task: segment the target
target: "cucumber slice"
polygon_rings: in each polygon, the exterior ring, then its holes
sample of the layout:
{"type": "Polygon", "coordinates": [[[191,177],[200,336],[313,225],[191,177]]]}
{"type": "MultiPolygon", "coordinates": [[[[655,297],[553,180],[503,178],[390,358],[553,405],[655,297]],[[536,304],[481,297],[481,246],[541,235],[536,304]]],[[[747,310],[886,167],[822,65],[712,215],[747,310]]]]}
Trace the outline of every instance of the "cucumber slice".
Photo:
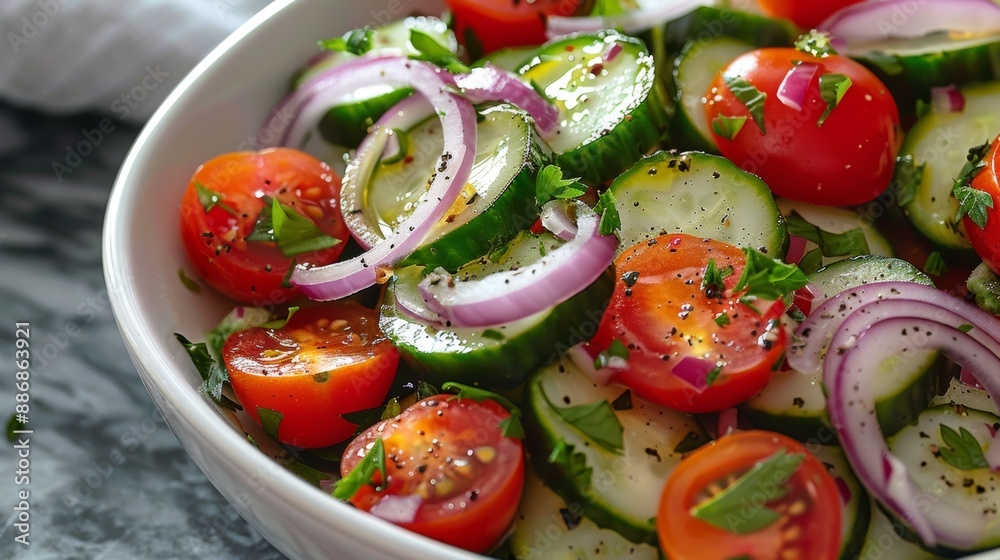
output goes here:
{"type": "Polygon", "coordinates": [[[916,122],[905,140],[900,153],[912,156],[916,165],[925,165],[920,183],[912,199],[904,208],[911,223],[932,242],[946,249],[955,250],[970,250],[971,246],[966,237],[961,221],[955,221],[960,206],[951,193],[955,179],[966,162],[969,149],[992,140],[1000,131],[1000,114],[995,110],[1000,103],[1000,82],[962,88],[966,103],[963,112],[942,113],[932,110],[916,122]]]}
{"type": "MultiPolygon", "coordinates": [[[[941,438],[941,426],[946,426],[958,433],[963,428],[972,434],[984,451],[991,445],[993,438],[991,430],[1000,427],[1000,416],[960,406],[942,406],[929,409],[922,414],[915,425],[907,427],[887,440],[890,451],[906,465],[910,465],[908,472],[919,488],[924,489],[926,499],[954,506],[966,511],[979,512],[986,519],[996,519],[1000,505],[1000,476],[987,467],[968,469],[960,469],[947,462],[938,450],[950,447],[941,438]]],[[[1000,546],[1000,525],[994,522],[989,525],[983,540],[969,550],[957,550],[944,546],[933,551],[949,556],[977,551],[1000,546]]]]}
{"type": "Polygon", "coordinates": [[[501,69],[511,72],[515,72],[529,62],[538,49],[532,45],[527,47],[512,47],[495,51],[481,58],[474,63],[472,67],[481,67],[488,63],[493,65],[501,69]]]}
{"type": "Polygon", "coordinates": [[[841,550],[839,560],[854,560],[858,558],[858,554],[868,533],[872,516],[872,501],[863,486],[854,474],[841,448],[834,446],[811,446],[809,451],[821,461],[835,480],[839,479],[838,484],[844,484],[849,491],[851,497],[843,505],[842,534],[843,534],[841,550]]]}
{"type": "Polygon", "coordinates": [[[931,406],[954,406],[959,405],[981,411],[1000,415],[1000,411],[997,404],[986,390],[970,386],[956,378],[950,380],[948,389],[941,395],[935,396],[930,403],[931,406]]]}
{"type": "Polygon", "coordinates": [[[665,24],[661,36],[664,52],[672,57],[681,51],[688,40],[706,41],[719,37],[728,37],[760,47],[775,46],[791,46],[801,32],[790,21],[752,13],[743,10],[711,6],[701,6],[686,15],[665,24]]]}
{"type": "MultiPolygon", "coordinates": [[[[411,317],[400,310],[396,304],[397,297],[404,297],[409,301],[421,301],[417,286],[423,275],[421,266],[396,270],[396,276],[388,289],[381,309],[380,328],[398,349],[404,360],[420,373],[425,380],[436,385],[451,381],[497,390],[511,389],[520,385],[531,372],[574,345],[589,339],[595,333],[613,289],[614,280],[605,274],[585,290],[549,310],[507,325],[485,329],[440,329],[411,317]]],[[[515,239],[497,262],[483,259],[460,269],[459,274],[487,275],[496,271],[533,262],[543,254],[564,242],[547,233],[538,236],[525,232],[515,239]]]]}
{"type": "Polygon", "coordinates": [[[649,403],[632,394],[632,409],[614,412],[623,427],[623,450],[617,454],[594,443],[573,425],[565,421],[553,407],[568,407],[617,400],[627,389],[615,385],[599,386],[568,361],[564,361],[543,368],[529,380],[524,397],[526,419],[529,426],[528,449],[535,468],[550,487],[569,504],[580,504],[585,515],[600,527],[614,530],[632,542],[657,544],[655,520],[661,493],[667,478],[682,459],[683,453],[674,451],[681,442],[693,438],[708,439],[695,417],[649,403]],[[587,470],[570,469],[562,462],[549,463],[554,450],[560,445],[571,446],[568,452],[585,460],[587,470]]]}
{"type": "Polygon", "coordinates": [[[872,499],[873,515],[866,539],[863,543],[860,554],[854,558],[858,560],[934,560],[942,557],[926,551],[915,544],[903,539],[898,533],[903,527],[897,522],[891,521],[872,499]]]}
{"type": "Polygon", "coordinates": [[[873,71],[891,91],[901,111],[905,115],[915,111],[918,99],[927,100],[933,87],[984,82],[1000,78],[997,61],[1000,56],[1000,34],[978,35],[961,32],[950,33],[941,32],[918,38],[891,38],[880,41],[854,44],[840,50],[840,54],[853,57],[873,71]]]}
{"type": "MultiPolygon", "coordinates": [[[[807,222],[829,233],[842,234],[855,229],[860,229],[866,239],[869,254],[891,257],[895,257],[895,252],[890,242],[873,224],[870,220],[863,219],[861,215],[846,209],[814,205],[782,198],[776,199],[779,208],[786,219],[794,212],[807,222]]],[[[857,255],[845,255],[833,257],[822,257],[821,266],[827,266],[834,263],[857,255]]],[[[819,247],[811,241],[807,241],[805,249],[806,255],[819,247]]]]}
{"type": "Polygon", "coordinates": [[[706,41],[688,41],[675,61],[672,74],[674,97],[678,110],[672,123],[671,132],[676,144],[686,149],[703,151],[718,154],[718,148],[711,132],[710,125],[705,115],[705,94],[719,71],[739,56],[754,49],[754,44],[729,37],[722,36],[706,41]]]}
{"type": "MultiPolygon", "coordinates": [[[[521,231],[529,228],[537,220],[540,210],[535,199],[535,173],[547,158],[544,147],[534,132],[533,121],[526,112],[510,104],[498,104],[480,110],[481,120],[477,128],[478,138],[476,158],[468,183],[446,218],[438,224],[419,248],[401,262],[398,266],[423,265],[431,269],[440,267],[453,272],[463,265],[503,246],[521,231]]],[[[342,192],[342,206],[346,220],[365,242],[372,245],[389,235],[426,196],[428,186],[443,149],[443,134],[439,119],[432,117],[406,132],[408,152],[391,163],[378,162],[366,185],[361,185],[367,175],[362,170],[346,175],[342,192]]]]}
{"type": "Polygon", "coordinates": [[[585,517],[579,504],[569,505],[548,487],[544,483],[533,470],[528,469],[514,530],[509,542],[514,560],[576,560],[582,558],[593,560],[631,559],[640,560],[658,560],[659,552],[655,547],[645,544],[634,544],[612,530],[602,529],[585,517]]]}
{"type": "MultiPolygon", "coordinates": [[[[829,425],[821,371],[809,372],[789,370],[775,372],[767,386],[757,395],[740,406],[745,417],[757,426],[783,433],[801,441],[813,441],[826,445],[837,444],[829,425]]],[[[941,364],[939,354],[933,351],[925,351],[906,359],[895,356],[888,356],[875,374],[874,390],[878,418],[885,434],[894,433],[913,421],[926,406],[935,391],[936,373],[941,364]]],[[[931,285],[929,278],[906,261],[873,255],[858,257],[841,261],[810,275],[811,283],[820,290],[812,304],[814,309],[829,298],[844,290],[868,283],[886,281],[908,281],[931,285]]]]}
{"type": "Polygon", "coordinates": [[[789,243],[782,216],[768,187],[756,176],[741,170],[726,158],[697,152],[678,153],[670,150],[644,158],[613,182],[610,188],[616,199],[615,205],[621,217],[621,251],[660,235],[683,233],[720,240],[739,247],[754,247],[776,258],[784,257],[789,243]]]}
{"type": "Polygon", "coordinates": [[[995,315],[1000,315],[1000,275],[998,275],[985,263],[981,263],[972,273],[967,281],[967,287],[970,292],[975,295],[975,300],[977,305],[989,313],[995,315]]]}
{"type": "Polygon", "coordinates": [[[653,59],[641,41],[612,31],[605,31],[595,34],[576,34],[547,43],[540,48],[532,59],[517,71],[524,79],[537,85],[559,108],[559,126],[546,138],[566,176],[578,176],[592,186],[598,186],[613,178],[632,165],[634,161],[657,146],[666,131],[673,109],[661,84],[655,78],[653,59]]]}
{"type": "MultiPolygon", "coordinates": [[[[378,86],[357,91],[343,99],[326,113],[318,125],[319,134],[329,143],[353,148],[360,144],[371,125],[395,104],[412,94],[412,88],[395,89],[389,86],[378,86]]],[[[373,30],[371,54],[398,54],[408,56],[421,54],[410,42],[410,33],[414,29],[425,33],[442,46],[453,52],[458,53],[458,41],[446,23],[435,17],[416,16],[402,19],[373,30]]],[[[358,57],[348,52],[328,52],[319,61],[303,69],[293,80],[293,90],[298,88],[316,74],[358,57]]]]}

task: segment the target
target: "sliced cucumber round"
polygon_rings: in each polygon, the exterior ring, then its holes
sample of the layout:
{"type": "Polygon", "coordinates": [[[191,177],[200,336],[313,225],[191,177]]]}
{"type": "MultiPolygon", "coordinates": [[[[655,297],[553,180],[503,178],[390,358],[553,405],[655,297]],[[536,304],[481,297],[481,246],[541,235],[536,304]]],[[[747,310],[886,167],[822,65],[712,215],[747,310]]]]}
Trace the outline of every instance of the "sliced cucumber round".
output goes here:
{"type": "MultiPolygon", "coordinates": [[[[774,372],[770,381],[760,393],[741,405],[743,415],[757,426],[783,433],[802,441],[817,441],[822,444],[837,444],[829,424],[821,371],[807,372],[789,370],[774,372]]],[[[937,372],[941,366],[939,353],[932,351],[925,351],[906,359],[896,356],[887,356],[874,374],[874,390],[877,414],[883,431],[888,434],[894,433],[914,421],[935,393],[937,372]]],[[[813,310],[831,297],[847,289],[874,282],[901,281],[932,285],[930,279],[908,262],[899,259],[870,255],[840,261],[809,276],[811,284],[820,289],[812,303],[813,310]]]]}
{"type": "Polygon", "coordinates": [[[754,49],[754,44],[730,37],[722,36],[705,41],[688,41],[675,61],[672,74],[674,97],[678,109],[671,127],[672,136],[675,144],[687,149],[718,153],[718,148],[711,132],[711,127],[705,114],[706,92],[719,71],[739,56],[754,49]]]}
{"type": "MultiPolygon", "coordinates": [[[[463,265],[503,246],[521,231],[529,228],[537,220],[540,210],[535,198],[535,174],[548,157],[534,130],[532,119],[526,112],[510,104],[499,104],[480,109],[476,158],[468,183],[449,213],[431,232],[420,247],[401,262],[398,266],[423,265],[431,269],[440,267],[453,272],[463,265]]],[[[341,197],[345,219],[364,241],[373,245],[391,233],[424,200],[443,147],[443,132],[438,118],[431,117],[404,133],[407,151],[376,163],[367,184],[362,186],[366,174],[360,171],[346,175],[341,197]]]]}
{"type": "Polygon", "coordinates": [[[616,177],[642,155],[657,147],[666,131],[673,108],[662,85],[656,80],[653,59],[641,41],[612,31],[604,31],[599,33],[571,35],[543,45],[530,60],[517,71],[523,79],[532,83],[554,102],[559,111],[559,125],[545,139],[552,149],[566,177],[578,176],[592,186],[598,186],[616,177]]]}
{"type": "MultiPolygon", "coordinates": [[[[546,311],[513,323],[486,329],[441,328],[419,321],[400,310],[396,302],[399,296],[411,302],[420,301],[417,285],[423,277],[423,267],[410,267],[398,270],[386,293],[381,309],[380,328],[396,347],[405,361],[417,370],[427,382],[438,385],[450,381],[497,390],[511,389],[523,383],[529,374],[572,346],[589,339],[596,332],[613,289],[614,281],[609,275],[603,275],[586,289],[564,302],[546,311]]],[[[495,263],[487,257],[460,269],[458,275],[484,275],[533,262],[564,242],[549,234],[535,235],[525,232],[512,241],[509,248],[500,255],[494,255],[495,263]]]]}
{"type": "Polygon", "coordinates": [[[677,446],[695,439],[707,441],[707,436],[694,417],[653,404],[631,395],[629,409],[613,411],[622,428],[622,449],[616,452],[603,447],[574,424],[567,421],[557,408],[573,407],[603,402],[619,402],[626,388],[616,385],[598,385],[566,360],[541,369],[529,380],[523,399],[529,430],[527,443],[532,462],[543,480],[567,503],[580,504],[584,515],[600,527],[614,530],[632,542],[657,544],[655,519],[662,490],[667,478],[683,457],[683,449],[677,446]]]}
{"type": "Polygon", "coordinates": [[[910,155],[918,166],[923,165],[922,179],[904,209],[911,223],[932,242],[946,249],[959,250],[972,249],[960,220],[956,220],[959,208],[958,201],[951,195],[954,182],[966,162],[970,148],[989,142],[1000,133],[1000,114],[995,110],[1000,104],[1000,82],[962,88],[966,106],[962,112],[943,113],[932,110],[917,121],[907,136],[901,149],[901,156],[910,155]]]}
{"type": "Polygon", "coordinates": [[[890,451],[904,464],[909,466],[908,474],[925,494],[924,498],[934,503],[946,504],[968,512],[975,512],[988,522],[982,541],[967,550],[955,550],[946,543],[934,551],[948,556],[959,555],[1000,546],[1000,524],[988,520],[996,519],[1000,508],[1000,474],[995,473],[986,465],[979,467],[949,462],[940,450],[952,448],[942,437],[942,431],[949,428],[957,434],[967,432],[983,452],[993,443],[992,431],[1000,427],[1000,416],[960,406],[942,406],[928,409],[919,418],[916,424],[905,428],[887,440],[890,451]]]}
{"type": "MultiPolygon", "coordinates": [[[[822,248],[812,240],[806,241],[805,256],[799,264],[808,273],[813,272],[823,267],[851,257],[868,254],[890,257],[895,256],[895,252],[890,242],[870,220],[863,219],[861,215],[846,209],[814,205],[777,197],[777,204],[786,220],[790,235],[796,235],[801,226],[814,226],[820,230],[820,241],[827,239],[826,234],[846,234],[857,231],[863,236],[864,242],[853,249],[845,244],[851,240],[842,236],[834,238],[822,248]],[[817,256],[815,267],[810,270],[807,261],[812,261],[811,255],[817,256]],[[797,214],[798,218],[794,217],[793,213],[797,214]],[[798,220],[804,220],[804,225],[798,220]]],[[[799,232],[800,238],[807,235],[803,232],[799,232]]]]}
{"type": "Polygon", "coordinates": [[[549,489],[533,470],[529,469],[527,474],[513,533],[510,538],[510,546],[514,560],[577,560],[583,557],[592,560],[613,560],[617,559],[658,560],[659,554],[658,549],[647,544],[635,544],[611,530],[600,528],[584,516],[582,507],[576,503],[569,505],[553,491],[549,489]]]}
{"type": "Polygon", "coordinates": [[[727,159],[699,152],[680,152],[668,151],[644,158],[613,182],[610,188],[621,219],[621,251],[660,235],[683,233],[719,240],[740,247],[754,247],[776,258],[784,257],[788,244],[788,237],[782,216],[768,187],[758,177],[740,169],[727,159]]]}
{"type": "Polygon", "coordinates": [[[760,47],[775,46],[791,46],[801,32],[790,21],[766,16],[732,8],[709,6],[701,6],[688,14],[665,24],[661,37],[664,42],[664,50],[670,57],[681,51],[685,43],[691,40],[706,42],[718,37],[728,37],[760,47]]]}
{"type": "Polygon", "coordinates": [[[839,479],[849,491],[850,496],[843,506],[842,532],[843,536],[839,560],[856,560],[870,528],[873,507],[872,502],[864,487],[854,474],[841,448],[834,446],[813,446],[808,450],[823,463],[829,473],[835,480],[839,479]]]}
{"type": "Polygon", "coordinates": [[[952,378],[947,389],[943,394],[934,397],[931,402],[931,406],[961,406],[994,414],[1000,415],[1000,409],[987,390],[968,385],[956,378],[952,378]]]}
{"type": "Polygon", "coordinates": [[[941,32],[918,38],[889,38],[884,40],[853,44],[839,50],[840,54],[853,57],[871,69],[888,87],[903,114],[913,114],[918,99],[927,100],[933,87],[984,82],[1000,78],[1000,67],[996,64],[1000,56],[1000,34],[978,35],[958,31],[954,33],[941,32]]]}
{"type": "Polygon", "coordinates": [[[858,556],[852,557],[853,560],[936,560],[941,558],[904,539],[898,534],[904,529],[901,523],[890,520],[882,510],[872,499],[873,515],[868,533],[858,556]]]}
{"type": "Polygon", "coordinates": [[[538,49],[534,46],[529,46],[525,47],[511,47],[492,52],[477,60],[472,67],[481,67],[488,63],[501,69],[511,72],[515,72],[529,62],[538,49]]]}
{"type": "MultiPolygon", "coordinates": [[[[395,89],[390,86],[379,86],[359,90],[341,100],[326,113],[318,125],[319,134],[329,143],[353,148],[359,145],[371,125],[395,104],[412,94],[412,88],[395,89]]],[[[395,21],[373,30],[371,54],[384,54],[419,55],[420,51],[410,43],[411,30],[423,32],[440,45],[455,53],[458,53],[458,41],[445,22],[435,17],[415,16],[395,21]]],[[[331,52],[320,56],[319,61],[303,69],[293,80],[293,89],[300,87],[313,76],[358,56],[347,52],[331,52]]]]}

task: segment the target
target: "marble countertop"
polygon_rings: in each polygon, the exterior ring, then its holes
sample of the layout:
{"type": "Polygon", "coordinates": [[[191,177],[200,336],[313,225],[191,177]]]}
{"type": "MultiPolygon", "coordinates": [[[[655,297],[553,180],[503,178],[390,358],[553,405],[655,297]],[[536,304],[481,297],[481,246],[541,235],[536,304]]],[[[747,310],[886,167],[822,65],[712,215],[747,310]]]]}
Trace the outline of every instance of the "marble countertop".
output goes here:
{"type": "Polygon", "coordinates": [[[264,560],[284,558],[234,511],[198,469],[159,417],[128,356],[107,302],[101,256],[101,234],[106,203],[118,168],[138,131],[119,124],[68,172],[53,164],[67,162],[69,148],[84,139],[84,131],[98,127],[100,115],[57,119],[0,106],[0,339],[0,415],[4,425],[14,410],[15,323],[29,321],[33,360],[30,383],[30,485],[18,486],[13,482],[19,465],[14,442],[0,444],[0,558],[71,559],[251,558],[264,560]],[[30,490],[30,546],[16,543],[18,490],[30,490]]]}

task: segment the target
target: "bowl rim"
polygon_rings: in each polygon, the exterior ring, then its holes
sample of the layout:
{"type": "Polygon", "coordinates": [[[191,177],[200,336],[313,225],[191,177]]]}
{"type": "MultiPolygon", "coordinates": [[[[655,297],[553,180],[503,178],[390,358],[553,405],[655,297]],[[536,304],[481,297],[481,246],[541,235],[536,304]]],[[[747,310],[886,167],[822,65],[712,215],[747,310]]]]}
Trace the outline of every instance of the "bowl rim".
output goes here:
{"type": "MultiPolygon", "coordinates": [[[[158,408],[167,408],[175,413],[178,421],[191,426],[222,459],[238,465],[249,474],[274,469],[277,463],[238,434],[212,407],[216,407],[187,382],[175,356],[160,343],[160,339],[144,334],[155,323],[155,317],[147,316],[130,279],[136,266],[128,257],[133,242],[129,235],[135,214],[128,212],[137,199],[140,162],[146,155],[148,145],[153,144],[193,87],[210,75],[226,56],[261,31],[265,22],[288,13],[287,9],[298,2],[323,0],[275,0],[234,31],[193,68],[170,93],[139,132],[121,165],[112,187],[105,212],[102,239],[103,272],[112,311],[119,331],[140,377],[158,408]]],[[[437,558],[451,560],[473,560],[481,556],[406,530],[323,494],[320,490],[282,467],[276,470],[274,482],[260,492],[261,501],[267,501],[267,495],[297,505],[302,511],[335,532],[347,533],[344,528],[351,528],[349,536],[371,550],[400,558],[437,558]]],[[[279,543],[271,543],[284,553],[288,553],[279,543]]],[[[178,438],[180,442],[190,454],[185,441],[178,438]]]]}

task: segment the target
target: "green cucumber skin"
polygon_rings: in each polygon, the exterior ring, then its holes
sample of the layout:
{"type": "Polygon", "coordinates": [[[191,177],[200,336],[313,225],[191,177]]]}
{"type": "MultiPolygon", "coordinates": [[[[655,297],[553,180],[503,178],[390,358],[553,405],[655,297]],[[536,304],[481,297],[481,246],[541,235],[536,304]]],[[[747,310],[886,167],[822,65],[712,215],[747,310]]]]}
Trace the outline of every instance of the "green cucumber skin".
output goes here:
{"type": "Polygon", "coordinates": [[[462,345],[454,352],[427,352],[421,349],[421,341],[411,337],[417,335],[426,343],[438,337],[441,331],[431,333],[430,329],[401,314],[395,307],[392,285],[388,290],[381,309],[380,326],[399,351],[402,358],[429,383],[437,385],[450,381],[496,390],[506,390],[518,387],[536,368],[555,359],[558,353],[590,338],[596,331],[614,288],[614,278],[608,272],[597,279],[591,286],[555,307],[539,324],[518,336],[499,344],[476,348],[462,345]]]}
{"type": "MultiPolygon", "coordinates": [[[[854,474],[841,448],[832,446],[825,446],[809,449],[824,465],[832,476],[841,478],[850,490],[852,496],[847,506],[853,506],[853,523],[847,526],[849,519],[845,519],[845,538],[842,543],[839,560],[857,560],[868,534],[872,520],[873,509],[872,501],[864,487],[854,474]]],[[[849,515],[845,506],[845,517],[849,515]]]]}
{"type": "Polygon", "coordinates": [[[617,42],[627,51],[618,56],[624,56],[634,51],[637,58],[637,82],[629,98],[625,116],[611,128],[592,132],[590,137],[574,148],[561,153],[555,153],[555,161],[568,177],[580,177],[583,182],[591,186],[600,186],[612,180],[628,168],[640,157],[657,148],[667,138],[670,122],[676,110],[663,84],[657,79],[653,60],[643,41],[611,31],[594,34],[572,34],[547,43],[536,51],[535,57],[519,69],[518,73],[523,75],[535,68],[550,53],[564,53],[567,47],[579,48],[591,43],[604,43],[608,34],[614,34],[617,42]]]}
{"type": "Polygon", "coordinates": [[[512,240],[519,232],[529,229],[537,220],[540,214],[540,207],[537,203],[535,185],[537,172],[548,160],[548,156],[542,152],[534,138],[533,129],[529,126],[529,133],[532,137],[527,148],[521,171],[489,208],[462,226],[429,243],[425,244],[403,259],[398,266],[423,265],[432,270],[439,267],[453,273],[463,265],[490,253],[512,240]],[[470,230],[478,233],[470,236],[470,230]]]}
{"type": "Polygon", "coordinates": [[[413,90],[409,88],[403,88],[381,95],[349,104],[332,107],[322,118],[318,126],[319,132],[323,139],[332,144],[353,148],[357,147],[368,133],[369,127],[386,113],[392,107],[412,94],[413,90]]]}

